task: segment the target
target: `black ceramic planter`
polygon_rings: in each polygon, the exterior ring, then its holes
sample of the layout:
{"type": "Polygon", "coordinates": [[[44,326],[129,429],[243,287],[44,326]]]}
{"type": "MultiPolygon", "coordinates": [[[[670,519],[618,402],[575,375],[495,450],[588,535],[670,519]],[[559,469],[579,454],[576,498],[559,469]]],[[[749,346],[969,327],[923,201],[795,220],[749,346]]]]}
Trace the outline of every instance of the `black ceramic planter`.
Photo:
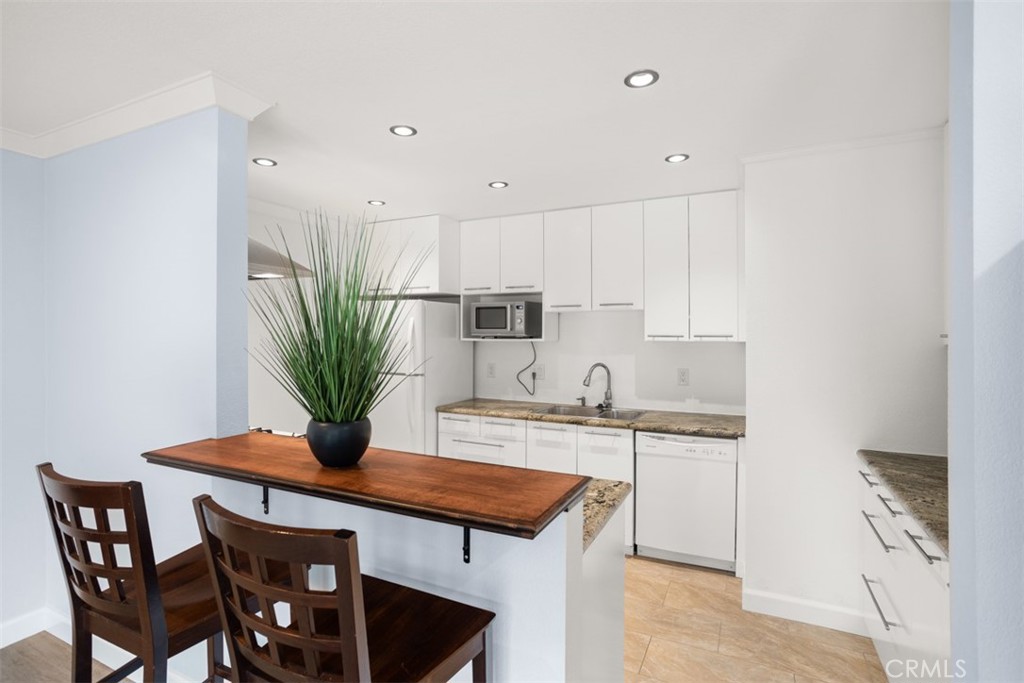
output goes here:
{"type": "Polygon", "coordinates": [[[355,465],[364,454],[369,444],[371,435],[371,424],[368,417],[356,422],[339,423],[319,422],[311,419],[307,426],[306,439],[313,454],[322,466],[338,468],[355,465]]]}

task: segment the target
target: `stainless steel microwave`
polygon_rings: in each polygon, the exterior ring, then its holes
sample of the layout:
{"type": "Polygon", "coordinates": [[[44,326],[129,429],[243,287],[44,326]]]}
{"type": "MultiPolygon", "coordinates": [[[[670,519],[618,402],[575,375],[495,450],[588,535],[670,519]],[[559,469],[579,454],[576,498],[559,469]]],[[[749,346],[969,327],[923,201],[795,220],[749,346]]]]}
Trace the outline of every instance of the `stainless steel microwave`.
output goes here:
{"type": "Polygon", "coordinates": [[[533,301],[510,301],[508,302],[483,302],[471,303],[470,335],[474,337],[539,338],[542,332],[542,303],[533,301]]]}

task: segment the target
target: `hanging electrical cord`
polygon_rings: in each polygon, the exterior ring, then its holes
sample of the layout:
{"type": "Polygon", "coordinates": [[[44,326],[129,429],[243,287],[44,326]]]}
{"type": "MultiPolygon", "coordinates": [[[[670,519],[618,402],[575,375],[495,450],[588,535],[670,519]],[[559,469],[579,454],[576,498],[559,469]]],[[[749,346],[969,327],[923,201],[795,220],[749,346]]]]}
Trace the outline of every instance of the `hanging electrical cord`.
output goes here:
{"type": "Polygon", "coordinates": [[[526,386],[522,380],[521,375],[532,367],[537,362],[537,354],[534,342],[530,341],[530,345],[533,352],[533,358],[530,363],[519,371],[516,375],[516,379],[520,383],[530,396],[535,395],[536,385],[536,373],[535,371],[531,373],[532,385],[532,389],[526,386]]]}

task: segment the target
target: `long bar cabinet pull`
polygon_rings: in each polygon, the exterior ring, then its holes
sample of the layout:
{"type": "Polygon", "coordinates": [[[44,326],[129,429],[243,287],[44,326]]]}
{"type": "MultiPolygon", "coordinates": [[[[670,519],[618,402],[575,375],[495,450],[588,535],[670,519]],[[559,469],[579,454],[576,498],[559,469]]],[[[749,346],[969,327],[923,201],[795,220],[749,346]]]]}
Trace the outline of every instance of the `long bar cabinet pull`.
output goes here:
{"type": "Polygon", "coordinates": [[[494,444],[490,443],[467,440],[457,439],[453,439],[454,442],[468,444],[500,448],[505,448],[504,444],[494,444]]]}
{"type": "Polygon", "coordinates": [[[872,515],[869,515],[866,511],[862,510],[862,514],[879,542],[882,546],[885,552],[888,553],[897,546],[891,546],[886,543],[871,520],[872,515]]]}
{"type": "Polygon", "coordinates": [[[941,561],[942,557],[930,555],[920,544],[919,541],[924,539],[924,537],[913,535],[908,530],[904,529],[905,534],[930,565],[937,561],[941,561]]]}
{"type": "Polygon", "coordinates": [[[894,502],[892,499],[886,498],[880,494],[876,495],[886,509],[894,518],[905,513],[893,509],[889,504],[890,502],[894,502]]]}
{"type": "Polygon", "coordinates": [[[871,599],[886,631],[890,631],[892,626],[898,626],[897,623],[888,621],[883,612],[880,605],[875,596],[870,584],[878,582],[869,580],[863,573],[861,576],[868,591],[871,599]]]}
{"type": "Polygon", "coordinates": [[[878,482],[875,482],[868,478],[870,473],[858,470],[859,473],[865,481],[869,487],[869,488],[878,486],[882,485],[878,482]]]}

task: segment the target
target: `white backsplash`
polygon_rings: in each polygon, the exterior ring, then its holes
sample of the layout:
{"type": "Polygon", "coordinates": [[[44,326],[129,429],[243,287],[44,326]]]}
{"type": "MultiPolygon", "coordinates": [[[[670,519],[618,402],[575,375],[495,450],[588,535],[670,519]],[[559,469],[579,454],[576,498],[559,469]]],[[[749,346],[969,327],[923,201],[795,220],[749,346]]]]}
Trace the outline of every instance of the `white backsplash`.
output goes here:
{"type": "Polygon", "coordinates": [[[516,380],[515,374],[530,362],[532,353],[529,342],[479,342],[475,344],[474,383],[475,397],[498,398],[573,404],[575,398],[586,394],[588,406],[603,401],[606,379],[603,370],[595,370],[590,388],[583,387],[582,382],[592,363],[603,362],[610,368],[612,376],[613,403],[616,407],[675,410],[691,412],[745,414],[745,344],[734,342],[648,342],[643,340],[643,311],[602,312],[560,313],[558,342],[536,342],[537,364],[520,376],[531,387],[530,371],[543,364],[545,377],[536,381],[536,393],[532,398],[516,380]],[[689,370],[689,386],[680,386],[676,380],[679,367],[689,370]],[[487,377],[488,366],[494,363],[494,378],[487,377]]]}

